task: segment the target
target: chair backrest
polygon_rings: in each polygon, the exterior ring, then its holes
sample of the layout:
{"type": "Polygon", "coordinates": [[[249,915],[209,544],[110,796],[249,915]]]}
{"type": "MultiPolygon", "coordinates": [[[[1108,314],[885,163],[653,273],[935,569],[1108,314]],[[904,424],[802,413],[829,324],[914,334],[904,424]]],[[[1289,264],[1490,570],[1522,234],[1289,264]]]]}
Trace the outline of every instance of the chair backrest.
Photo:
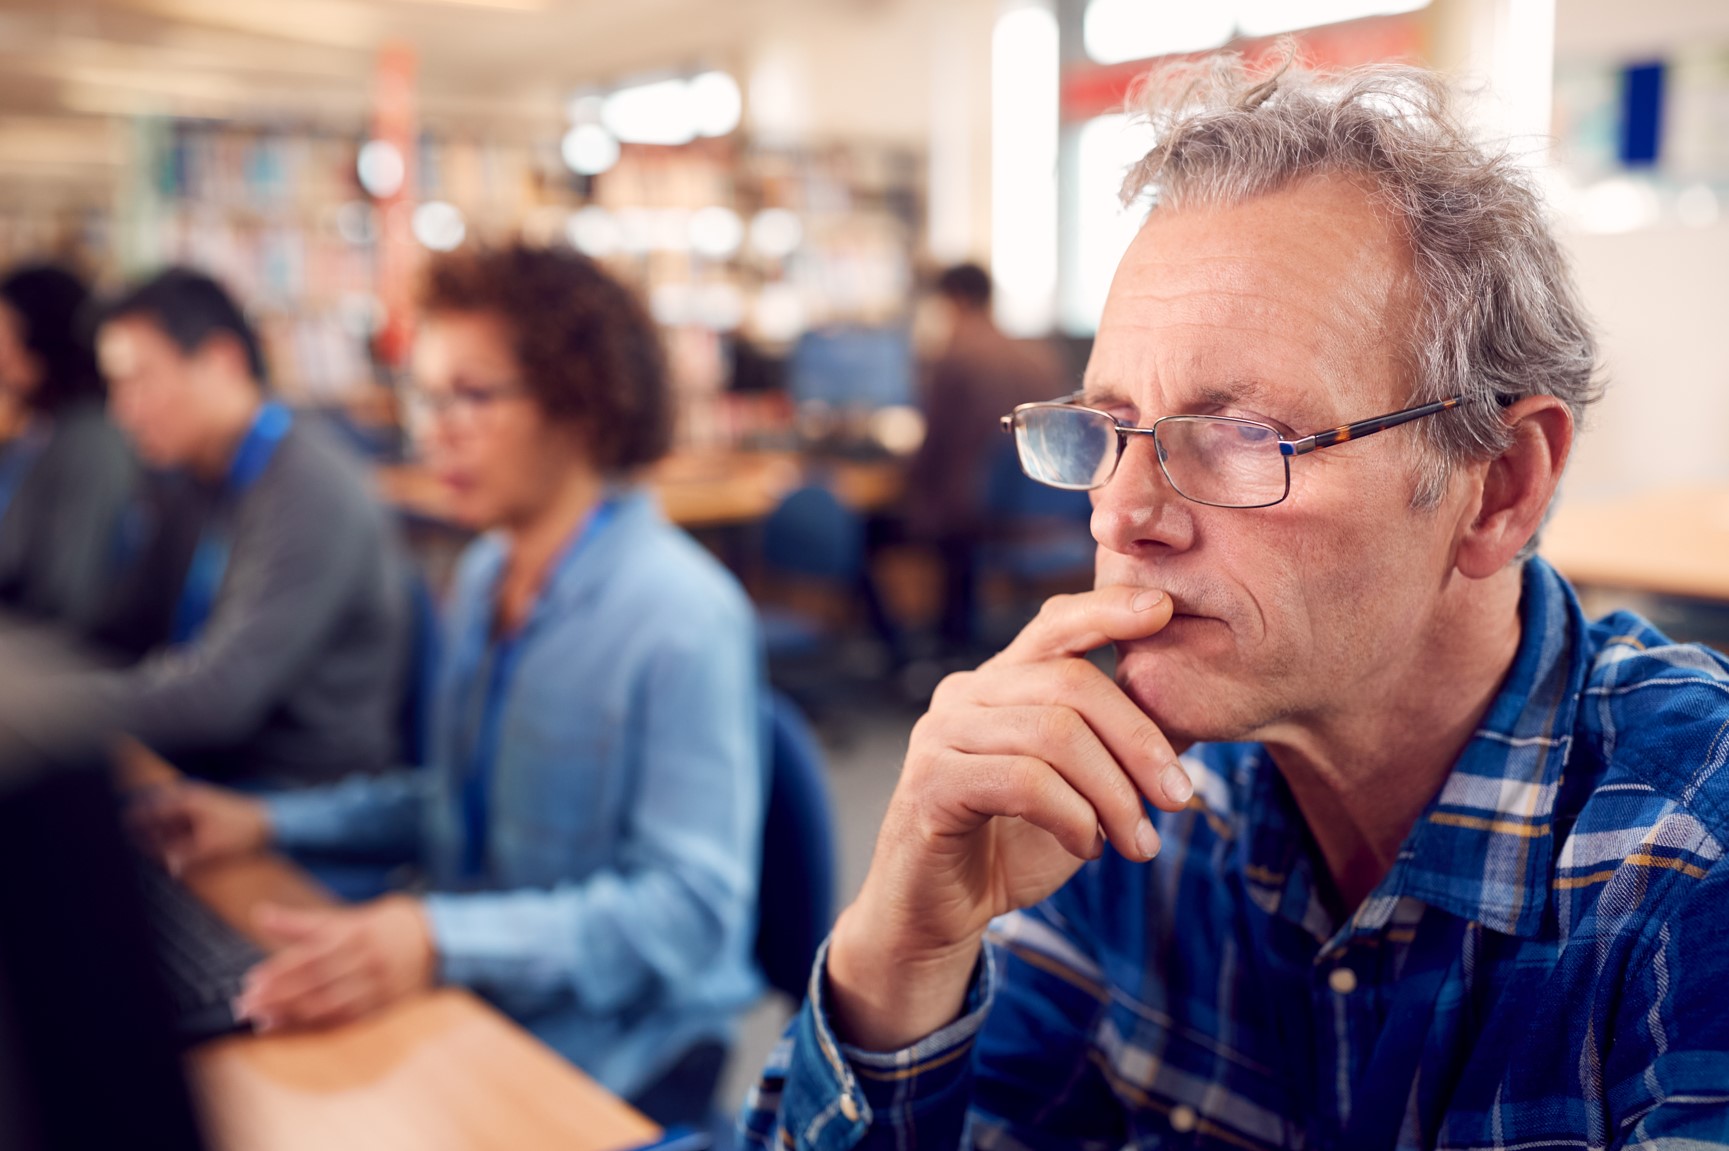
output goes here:
{"type": "Polygon", "coordinates": [[[770,786],[765,816],[755,955],[769,985],[797,1001],[804,997],[815,954],[831,925],[834,913],[836,869],[833,818],[821,748],[798,708],[780,693],[769,691],[765,705],[770,744],[770,786]]]}
{"type": "Polygon", "coordinates": [[[825,486],[811,483],[786,495],[765,522],[763,533],[763,559],[770,572],[812,578],[850,586],[863,572],[865,549],[865,532],[862,520],[825,486]]]}

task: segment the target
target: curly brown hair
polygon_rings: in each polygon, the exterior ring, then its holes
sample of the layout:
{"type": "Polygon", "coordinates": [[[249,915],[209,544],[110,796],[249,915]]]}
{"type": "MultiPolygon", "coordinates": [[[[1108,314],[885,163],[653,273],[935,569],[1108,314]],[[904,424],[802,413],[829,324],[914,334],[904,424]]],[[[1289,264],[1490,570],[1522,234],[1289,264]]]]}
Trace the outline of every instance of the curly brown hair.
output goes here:
{"type": "Polygon", "coordinates": [[[421,303],[424,311],[488,312],[508,324],[525,385],[550,419],[579,421],[586,429],[595,464],[606,474],[622,474],[655,462],[669,450],[674,408],[658,329],[633,293],[590,259],[574,251],[512,246],[470,249],[435,258],[426,277],[421,303]]]}

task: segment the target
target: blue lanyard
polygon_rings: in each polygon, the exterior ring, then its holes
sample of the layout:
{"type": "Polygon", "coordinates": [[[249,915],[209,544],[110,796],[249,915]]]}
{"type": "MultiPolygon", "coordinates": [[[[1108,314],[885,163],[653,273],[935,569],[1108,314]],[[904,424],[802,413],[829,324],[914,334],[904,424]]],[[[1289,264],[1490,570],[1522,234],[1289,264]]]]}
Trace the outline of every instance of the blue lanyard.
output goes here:
{"type": "Polygon", "coordinates": [[[40,422],[34,421],[21,435],[0,450],[0,517],[4,516],[13,499],[49,440],[51,434],[40,422]]]}
{"type": "MultiPolygon", "coordinates": [[[[176,604],[171,630],[171,642],[178,645],[190,642],[199,635],[208,619],[228,564],[230,544],[225,532],[214,523],[208,523],[201,534],[176,604]]],[[[293,422],[292,412],[280,403],[271,401],[261,407],[229,466],[223,490],[230,501],[250,490],[264,472],[293,422]]]]}
{"type": "MultiPolygon", "coordinates": [[[[510,687],[527,636],[539,618],[541,597],[520,629],[495,641],[491,639],[497,607],[495,594],[488,611],[476,612],[459,658],[454,702],[472,718],[480,664],[488,664],[478,717],[469,719],[466,739],[459,738],[456,760],[464,768],[457,791],[464,836],[462,855],[463,874],[470,879],[483,877],[489,868],[491,793],[500,746],[502,721],[510,687]]],[[[609,499],[600,504],[577,529],[558,560],[548,584],[562,576],[616,515],[617,501],[609,499]]]]}

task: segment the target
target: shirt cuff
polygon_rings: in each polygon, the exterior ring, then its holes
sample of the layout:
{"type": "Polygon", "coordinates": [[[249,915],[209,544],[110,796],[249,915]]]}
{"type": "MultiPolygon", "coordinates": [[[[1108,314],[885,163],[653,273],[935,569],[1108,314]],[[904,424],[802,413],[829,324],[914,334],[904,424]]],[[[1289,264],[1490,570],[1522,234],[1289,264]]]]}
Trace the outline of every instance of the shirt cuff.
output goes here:
{"type": "Polygon", "coordinates": [[[330,835],[333,814],[331,799],[319,787],[304,790],[277,792],[258,797],[264,806],[269,829],[269,840],[273,845],[288,849],[300,849],[324,846],[330,835]]]}
{"type": "MultiPolygon", "coordinates": [[[[800,1146],[851,1148],[876,1121],[892,1126],[934,1107],[940,1108],[946,1095],[969,1092],[972,1047],[994,997],[996,976],[989,943],[982,952],[958,1019],[907,1047],[891,1052],[869,1052],[837,1041],[826,1004],[826,960],[829,943],[825,939],[814,964],[805,1007],[796,1021],[793,1065],[789,1069],[781,1111],[787,1128],[801,1133],[800,1146]]],[[[964,1100],[953,1101],[964,1109],[964,1100]]]]}
{"type": "Polygon", "coordinates": [[[501,933],[497,930],[493,909],[471,895],[429,894],[422,898],[438,959],[438,976],[442,983],[471,987],[485,983],[497,974],[487,948],[479,945],[479,941],[497,939],[501,933]]]}

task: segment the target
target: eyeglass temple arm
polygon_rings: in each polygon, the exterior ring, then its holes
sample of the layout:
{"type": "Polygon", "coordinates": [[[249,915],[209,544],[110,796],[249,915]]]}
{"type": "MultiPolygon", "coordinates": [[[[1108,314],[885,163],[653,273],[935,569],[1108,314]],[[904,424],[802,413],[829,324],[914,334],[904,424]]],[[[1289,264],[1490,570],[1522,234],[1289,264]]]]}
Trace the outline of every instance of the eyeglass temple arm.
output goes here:
{"type": "Polygon", "coordinates": [[[1024,408],[1046,404],[1076,404],[1084,395],[1084,391],[1077,391],[1049,401],[1040,401],[1034,404],[1020,404],[1009,414],[999,417],[999,427],[1002,432],[1012,434],[1014,430],[1014,423],[1016,415],[1024,408]]]}
{"type": "Polygon", "coordinates": [[[1296,440],[1280,440],[1280,452],[1287,457],[1306,454],[1324,448],[1366,437],[1417,419],[1454,408],[1467,401],[1469,397],[1455,396],[1446,399],[1318,432],[1296,440]]]}

